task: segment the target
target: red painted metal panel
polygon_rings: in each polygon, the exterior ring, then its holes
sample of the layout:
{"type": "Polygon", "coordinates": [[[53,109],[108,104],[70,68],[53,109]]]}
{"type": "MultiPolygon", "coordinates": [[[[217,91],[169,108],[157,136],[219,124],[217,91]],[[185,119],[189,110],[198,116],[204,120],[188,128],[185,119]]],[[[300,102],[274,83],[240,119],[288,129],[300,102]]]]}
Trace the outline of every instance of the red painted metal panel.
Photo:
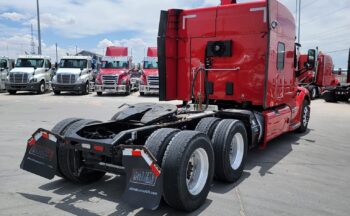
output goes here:
{"type": "Polygon", "coordinates": [[[157,47],[148,47],[147,52],[147,57],[158,57],[157,47]]]}
{"type": "Polygon", "coordinates": [[[129,48],[125,47],[110,46],[106,48],[106,56],[128,56],[128,49],[129,48]]]}
{"type": "Polygon", "coordinates": [[[265,128],[264,141],[260,147],[261,148],[267,147],[266,146],[267,142],[280,135],[288,131],[289,131],[289,129],[291,118],[291,111],[290,107],[286,106],[282,107],[271,110],[267,110],[263,112],[263,114],[265,122],[265,128]]]}

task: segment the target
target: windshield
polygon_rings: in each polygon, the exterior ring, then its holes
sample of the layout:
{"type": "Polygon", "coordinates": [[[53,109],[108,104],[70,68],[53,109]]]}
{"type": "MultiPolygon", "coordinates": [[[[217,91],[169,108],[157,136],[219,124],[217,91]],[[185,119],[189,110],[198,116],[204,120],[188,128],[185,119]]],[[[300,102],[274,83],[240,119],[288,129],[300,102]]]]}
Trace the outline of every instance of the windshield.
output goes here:
{"type": "Polygon", "coordinates": [[[144,69],[157,69],[158,67],[158,62],[154,61],[144,61],[144,69]]]}
{"type": "Polygon", "coordinates": [[[87,66],[87,60],[83,59],[61,59],[59,67],[62,68],[86,68],[87,66]]]}
{"type": "Polygon", "coordinates": [[[43,67],[44,59],[17,59],[16,66],[17,67],[34,67],[39,68],[43,67]]]}
{"type": "Polygon", "coordinates": [[[6,68],[7,66],[7,60],[5,59],[0,59],[0,68],[6,68]]]}
{"type": "Polygon", "coordinates": [[[104,61],[102,62],[102,66],[101,68],[105,69],[112,68],[119,69],[124,68],[128,68],[128,62],[126,61],[104,61]]]}

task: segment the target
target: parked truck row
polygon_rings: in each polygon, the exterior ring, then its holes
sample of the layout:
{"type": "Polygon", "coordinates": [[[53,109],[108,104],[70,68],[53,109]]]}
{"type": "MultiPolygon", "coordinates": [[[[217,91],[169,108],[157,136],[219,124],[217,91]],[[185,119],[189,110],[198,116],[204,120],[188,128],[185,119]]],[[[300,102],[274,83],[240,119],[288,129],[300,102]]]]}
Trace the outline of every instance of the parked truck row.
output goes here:
{"type": "Polygon", "coordinates": [[[101,62],[97,76],[95,76],[96,66],[91,57],[87,56],[68,56],[62,57],[56,69],[52,64],[49,57],[32,55],[30,56],[20,56],[14,66],[14,61],[4,57],[1,58],[1,71],[0,90],[7,90],[10,94],[14,94],[18,91],[31,91],[39,94],[44,93],[51,86],[55,95],[59,95],[62,91],[75,92],[83,95],[89,93],[91,89],[95,90],[99,97],[104,93],[116,93],[128,95],[133,91],[139,90],[141,96],[151,94],[158,94],[159,85],[157,48],[152,47],[148,48],[147,54],[142,63],[143,67],[137,70],[133,67],[132,57],[128,55],[128,47],[121,47],[111,46],[106,48],[106,53],[101,62]]]}

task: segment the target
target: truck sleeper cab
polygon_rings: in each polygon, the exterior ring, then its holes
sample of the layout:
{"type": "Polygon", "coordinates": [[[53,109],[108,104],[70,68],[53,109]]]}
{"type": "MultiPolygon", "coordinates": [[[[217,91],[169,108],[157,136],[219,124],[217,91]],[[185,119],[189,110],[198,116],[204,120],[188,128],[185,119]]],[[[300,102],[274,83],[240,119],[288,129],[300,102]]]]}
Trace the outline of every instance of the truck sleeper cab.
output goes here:
{"type": "Polygon", "coordinates": [[[50,58],[48,57],[36,55],[29,55],[25,56],[19,56],[16,62],[15,68],[12,69],[9,74],[8,79],[6,83],[6,90],[11,94],[16,94],[17,91],[27,91],[36,92],[37,94],[41,94],[48,90],[52,76],[52,71],[50,58]]]}
{"type": "Polygon", "coordinates": [[[6,90],[5,84],[8,78],[9,73],[14,67],[14,60],[4,56],[5,57],[0,57],[0,92],[6,90]]]}
{"type": "MultiPolygon", "coordinates": [[[[310,96],[312,100],[319,97],[324,92],[326,88],[339,86],[339,81],[336,74],[333,71],[333,62],[331,56],[318,51],[318,49],[312,49],[308,51],[316,53],[316,60],[314,65],[309,65],[298,77],[299,85],[304,87],[308,89],[310,93],[310,96]]],[[[301,54],[299,61],[299,68],[304,68],[306,63],[308,62],[308,54],[301,54]]]]}
{"type": "Polygon", "coordinates": [[[55,95],[59,95],[62,91],[77,92],[83,95],[89,94],[91,81],[92,81],[92,73],[93,69],[92,61],[91,57],[87,56],[64,56],[60,61],[59,67],[52,81],[52,87],[55,95]]]}
{"type": "Polygon", "coordinates": [[[84,120],[77,118],[66,119],[58,123],[52,130],[39,129],[28,139],[26,152],[21,165],[22,169],[50,179],[57,175],[63,176],[71,181],[91,183],[98,180],[107,172],[126,174],[126,186],[123,196],[124,200],[136,206],[154,210],[158,208],[162,198],[171,207],[185,211],[192,211],[199,208],[205,202],[214,178],[226,182],[236,182],[241,176],[247,159],[248,149],[257,147],[264,149],[269,141],[282,134],[291,131],[306,132],[310,115],[310,100],[308,90],[297,86],[296,76],[294,42],[295,29],[294,18],[285,6],[274,0],[236,4],[232,1],[222,1],[220,6],[196,9],[181,10],[173,9],[161,12],[158,37],[158,51],[160,100],[182,100],[181,105],[143,103],[130,105],[126,104],[120,107],[110,121],[102,123],[95,120],[84,120]]]}
{"type": "Polygon", "coordinates": [[[143,67],[140,79],[140,87],[139,91],[141,96],[149,94],[159,94],[159,83],[158,62],[158,57],[157,48],[155,47],[149,47],[147,51],[147,57],[145,57],[143,63],[143,67]]]}

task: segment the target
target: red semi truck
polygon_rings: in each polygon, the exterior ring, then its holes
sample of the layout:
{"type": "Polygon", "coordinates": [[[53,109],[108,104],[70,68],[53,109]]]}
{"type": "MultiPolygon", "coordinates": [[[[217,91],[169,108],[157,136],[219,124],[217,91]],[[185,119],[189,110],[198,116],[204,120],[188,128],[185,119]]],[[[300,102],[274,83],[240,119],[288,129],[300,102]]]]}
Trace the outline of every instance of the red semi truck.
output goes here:
{"type": "MultiPolygon", "coordinates": [[[[323,91],[322,98],[327,102],[336,102],[341,101],[345,102],[349,101],[350,97],[350,50],[349,48],[348,63],[347,74],[346,79],[346,83],[332,87],[327,87],[324,92],[323,91]]],[[[341,75],[341,70],[340,73],[341,75]]]]}
{"type": "MultiPolygon", "coordinates": [[[[306,132],[310,115],[310,97],[307,89],[298,86],[296,77],[295,24],[293,15],[287,8],[276,0],[260,1],[238,4],[234,1],[222,1],[220,6],[197,9],[173,9],[161,12],[158,37],[158,54],[160,90],[159,99],[163,101],[182,100],[182,104],[178,105],[159,103],[124,104],[108,122],[71,118],[60,121],[52,130],[38,129],[27,142],[27,149],[20,168],[51,180],[56,175],[71,181],[81,183],[89,183],[97,181],[107,172],[126,175],[126,185],[123,197],[128,203],[150,209],[157,209],[163,196],[166,203],[174,208],[191,212],[198,208],[205,202],[215,174],[216,179],[226,182],[235,182],[241,177],[247,159],[248,149],[256,147],[265,148],[268,142],[280,135],[291,131],[306,132]]],[[[308,65],[314,65],[315,55],[310,52],[308,65]]]]}
{"type": "Polygon", "coordinates": [[[132,61],[132,57],[128,56],[128,47],[121,47],[111,46],[106,48],[106,55],[102,59],[102,63],[99,74],[96,79],[95,90],[98,96],[102,96],[103,92],[114,93],[123,93],[129,95],[131,91],[130,74],[130,68],[132,61]]]}
{"type": "Polygon", "coordinates": [[[143,62],[143,67],[140,79],[140,84],[139,91],[141,96],[149,94],[159,94],[159,83],[158,62],[158,55],[157,48],[155,47],[149,47],[147,50],[147,58],[146,56],[143,62]]]}
{"type": "MultiPolygon", "coordinates": [[[[303,86],[309,90],[311,99],[314,99],[320,96],[325,89],[329,87],[334,87],[339,85],[339,81],[336,74],[334,74],[333,69],[333,62],[331,56],[318,51],[318,47],[315,51],[314,49],[308,51],[316,53],[316,60],[312,70],[308,69],[303,71],[298,78],[299,84],[303,86]]],[[[299,64],[299,68],[303,68],[308,62],[308,54],[300,55],[299,64]]]]}

